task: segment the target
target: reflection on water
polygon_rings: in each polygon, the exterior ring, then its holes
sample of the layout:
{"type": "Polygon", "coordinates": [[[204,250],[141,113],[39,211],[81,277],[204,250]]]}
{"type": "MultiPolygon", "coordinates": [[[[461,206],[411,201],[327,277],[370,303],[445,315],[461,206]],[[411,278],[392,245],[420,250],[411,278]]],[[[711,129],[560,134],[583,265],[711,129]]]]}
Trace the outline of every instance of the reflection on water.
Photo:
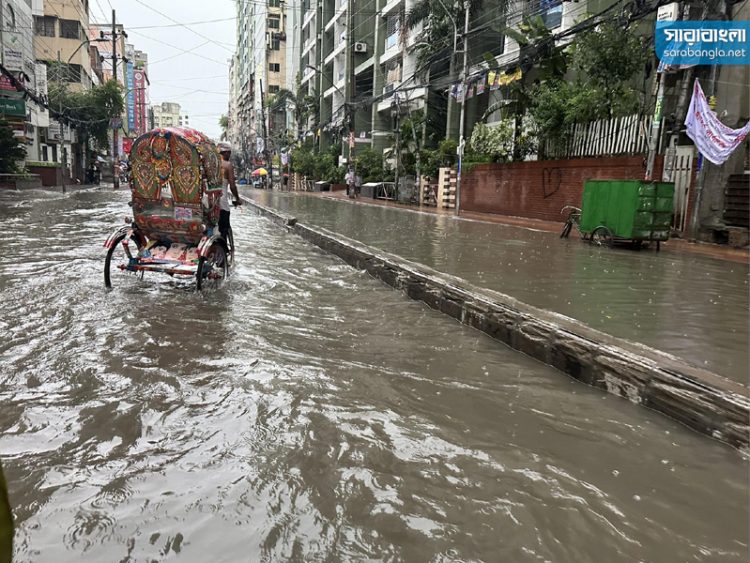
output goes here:
{"type": "Polygon", "coordinates": [[[725,262],[699,256],[670,253],[667,246],[662,252],[644,251],[640,252],[593,247],[573,237],[561,241],[557,234],[427,214],[369,205],[358,205],[323,198],[256,192],[253,196],[309,223],[324,227],[409,259],[466,279],[477,285],[502,292],[527,303],[578,319],[593,327],[621,338],[643,343],[740,382],[749,383],[747,344],[750,339],[750,294],[748,265],[725,262]]]}
{"type": "Polygon", "coordinates": [[[238,268],[228,286],[199,295],[186,283],[152,275],[106,292],[102,283],[103,239],[127,210],[125,195],[104,190],[52,197],[0,194],[0,213],[8,232],[0,265],[0,292],[4,305],[0,351],[0,451],[17,520],[16,562],[159,561],[180,557],[186,561],[457,561],[745,561],[748,548],[748,464],[735,452],[617,398],[591,390],[395,292],[251,213],[233,215],[239,248],[238,268]]]}

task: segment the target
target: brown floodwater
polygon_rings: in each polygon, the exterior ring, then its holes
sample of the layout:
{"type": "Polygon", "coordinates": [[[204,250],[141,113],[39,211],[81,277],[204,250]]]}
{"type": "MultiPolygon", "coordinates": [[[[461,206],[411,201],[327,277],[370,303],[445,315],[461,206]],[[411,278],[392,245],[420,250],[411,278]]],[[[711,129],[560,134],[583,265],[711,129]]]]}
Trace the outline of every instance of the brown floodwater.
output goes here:
{"type": "Polygon", "coordinates": [[[129,277],[109,292],[102,287],[103,240],[128,212],[126,193],[102,189],[62,195],[43,192],[0,193],[0,213],[6,232],[0,264],[1,327],[0,356],[0,452],[16,520],[15,562],[148,561],[488,561],[748,561],[748,462],[738,452],[694,433],[660,415],[589,388],[406,297],[250,212],[232,214],[240,254],[231,280],[221,288],[198,295],[190,283],[157,276],[129,277]]]}
{"type": "Polygon", "coordinates": [[[669,251],[669,243],[665,243],[662,252],[592,247],[572,234],[569,240],[560,240],[558,234],[426,213],[412,213],[404,210],[294,194],[253,191],[252,196],[311,225],[318,225],[403,257],[465,279],[474,284],[507,294],[529,304],[566,315],[612,335],[651,346],[746,385],[750,384],[748,344],[750,340],[750,265],[669,251]]]}

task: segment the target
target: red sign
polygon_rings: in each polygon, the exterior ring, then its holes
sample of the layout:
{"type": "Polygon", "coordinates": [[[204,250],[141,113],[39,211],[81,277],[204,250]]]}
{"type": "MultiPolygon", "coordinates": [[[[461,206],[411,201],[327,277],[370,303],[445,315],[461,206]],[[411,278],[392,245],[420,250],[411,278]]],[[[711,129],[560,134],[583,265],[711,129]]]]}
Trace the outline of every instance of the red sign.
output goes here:
{"type": "Polygon", "coordinates": [[[4,75],[0,75],[0,90],[17,91],[17,89],[12,83],[9,77],[4,75]]]}
{"type": "Polygon", "coordinates": [[[140,135],[145,133],[148,127],[146,95],[146,74],[141,70],[136,70],[134,73],[135,105],[135,132],[140,135]]]}
{"type": "Polygon", "coordinates": [[[122,143],[123,150],[126,154],[130,154],[132,147],[133,143],[133,139],[129,138],[123,138],[122,143]]]}

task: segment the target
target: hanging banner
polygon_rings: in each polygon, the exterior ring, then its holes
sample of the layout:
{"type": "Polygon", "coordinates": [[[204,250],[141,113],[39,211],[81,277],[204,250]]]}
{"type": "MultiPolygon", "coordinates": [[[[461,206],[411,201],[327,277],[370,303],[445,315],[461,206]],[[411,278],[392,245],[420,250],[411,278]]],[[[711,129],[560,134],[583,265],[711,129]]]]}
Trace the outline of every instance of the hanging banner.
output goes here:
{"type": "Polygon", "coordinates": [[[691,138],[702,155],[713,163],[719,165],[724,163],[750,132],[750,121],[742,129],[732,129],[722,123],[711,109],[699,82],[695,79],[693,94],[685,122],[687,129],[687,135],[691,138]]]}
{"type": "Polygon", "coordinates": [[[498,76],[497,83],[498,81],[498,86],[505,86],[521,79],[522,77],[522,72],[519,67],[515,72],[511,73],[504,73],[498,76]]]}
{"type": "Polygon", "coordinates": [[[474,93],[474,83],[470,83],[472,84],[469,84],[466,96],[466,99],[469,99],[473,97],[474,93]]]}
{"type": "Polygon", "coordinates": [[[476,94],[478,95],[483,94],[485,90],[486,80],[487,79],[485,74],[483,74],[477,83],[476,88],[476,94]]]}
{"type": "Polygon", "coordinates": [[[494,90],[497,89],[495,85],[495,83],[496,77],[498,73],[495,71],[489,71],[487,77],[487,81],[490,87],[490,90],[494,90]]]}

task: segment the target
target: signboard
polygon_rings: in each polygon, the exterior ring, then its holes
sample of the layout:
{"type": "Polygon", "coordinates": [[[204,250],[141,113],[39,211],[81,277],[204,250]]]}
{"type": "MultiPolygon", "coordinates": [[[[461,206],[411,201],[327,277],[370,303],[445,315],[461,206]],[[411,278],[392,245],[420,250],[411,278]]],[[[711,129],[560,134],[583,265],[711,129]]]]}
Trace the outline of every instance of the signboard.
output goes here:
{"type": "Polygon", "coordinates": [[[139,135],[145,133],[147,129],[147,110],[145,89],[146,87],[146,77],[143,71],[137,69],[134,73],[135,97],[135,130],[139,135]]]}
{"type": "Polygon", "coordinates": [[[24,100],[0,99],[0,113],[7,116],[24,117],[26,116],[26,105],[24,100]]]}
{"type": "Polygon", "coordinates": [[[3,64],[7,70],[14,71],[23,71],[23,54],[21,50],[6,46],[3,46],[3,64]]]}
{"type": "Polygon", "coordinates": [[[673,2],[659,7],[657,13],[657,21],[675,21],[679,19],[679,2],[673,2]]]}
{"type": "Polygon", "coordinates": [[[17,92],[17,88],[13,85],[10,78],[5,75],[0,75],[0,90],[6,91],[17,92]]]}
{"type": "Polygon", "coordinates": [[[130,154],[132,147],[133,143],[133,139],[129,138],[123,138],[123,149],[124,153],[130,154]]]}
{"type": "Polygon", "coordinates": [[[126,70],[126,87],[128,91],[127,96],[127,116],[128,130],[131,131],[135,129],[135,104],[134,67],[132,62],[128,62],[126,70]]]}

